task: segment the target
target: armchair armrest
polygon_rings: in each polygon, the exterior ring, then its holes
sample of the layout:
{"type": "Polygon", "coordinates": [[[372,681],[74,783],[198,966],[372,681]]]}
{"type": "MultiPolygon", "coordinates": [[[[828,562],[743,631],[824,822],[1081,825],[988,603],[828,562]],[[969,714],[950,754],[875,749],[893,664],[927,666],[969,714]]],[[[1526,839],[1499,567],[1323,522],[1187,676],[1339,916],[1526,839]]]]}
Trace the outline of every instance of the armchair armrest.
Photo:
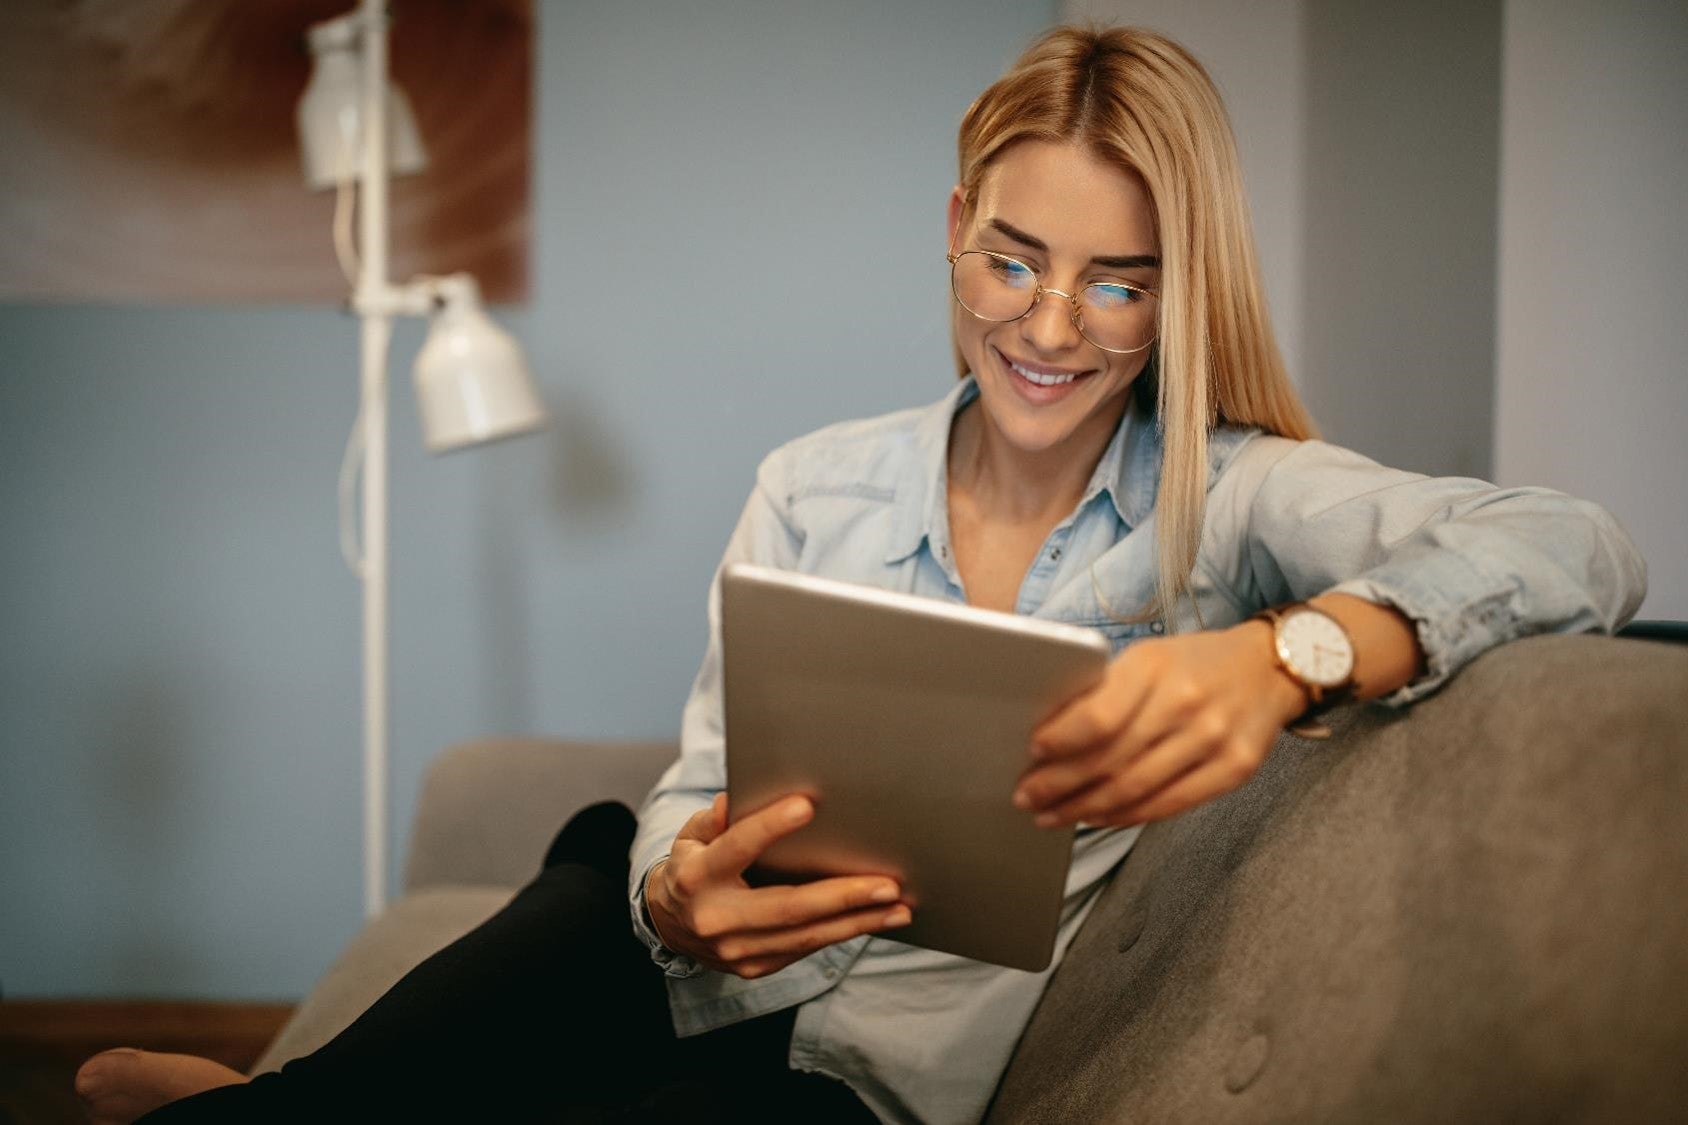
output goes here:
{"type": "Polygon", "coordinates": [[[501,739],[464,743],[448,749],[432,763],[423,781],[404,880],[406,893],[432,886],[458,884],[520,887],[538,872],[545,848],[570,814],[589,804],[614,798],[636,807],[664,768],[678,755],[673,742],[579,742],[539,739],[501,739]]]}

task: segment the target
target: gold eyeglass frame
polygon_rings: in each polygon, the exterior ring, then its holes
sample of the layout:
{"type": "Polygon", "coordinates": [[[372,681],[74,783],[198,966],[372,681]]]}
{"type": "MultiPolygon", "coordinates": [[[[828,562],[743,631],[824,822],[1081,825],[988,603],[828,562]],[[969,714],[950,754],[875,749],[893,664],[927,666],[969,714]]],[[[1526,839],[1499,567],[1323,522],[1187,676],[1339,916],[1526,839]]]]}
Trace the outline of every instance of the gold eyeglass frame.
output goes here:
{"type": "MultiPolygon", "coordinates": [[[[1156,299],[1156,330],[1144,344],[1132,349],[1112,349],[1098,343],[1085,332],[1078,296],[1042,285],[1038,271],[1022,260],[1006,254],[982,249],[975,249],[954,253],[946,253],[946,257],[951,266],[951,290],[957,304],[977,319],[990,323],[1001,324],[1012,323],[1033,314],[1045,294],[1052,294],[1068,302],[1071,308],[1071,322],[1083,339],[1104,352],[1121,355],[1139,352],[1151,346],[1158,337],[1158,293],[1139,285],[1118,279],[1105,282],[1156,299]],[[1038,281],[1027,309],[1016,317],[1000,320],[984,316],[974,310],[964,301],[959,293],[956,280],[956,266],[961,258],[971,254],[984,256],[1017,265],[1027,270],[1038,281]]],[[[1099,282],[1093,282],[1080,289],[1088,288],[1099,282]]]]}

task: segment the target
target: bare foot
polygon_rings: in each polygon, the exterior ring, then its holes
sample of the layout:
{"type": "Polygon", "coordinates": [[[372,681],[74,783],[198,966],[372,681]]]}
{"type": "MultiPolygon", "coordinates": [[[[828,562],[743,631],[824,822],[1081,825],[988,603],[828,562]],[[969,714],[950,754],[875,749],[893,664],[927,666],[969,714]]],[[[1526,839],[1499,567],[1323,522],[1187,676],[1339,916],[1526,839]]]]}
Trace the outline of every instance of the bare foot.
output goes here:
{"type": "Polygon", "coordinates": [[[208,1059],[182,1054],[155,1053],[131,1048],[117,1048],[96,1054],[82,1064],[75,1077],[75,1088],[93,1125],[126,1125],[159,1106],[212,1088],[249,1081],[245,1075],[208,1059]]]}

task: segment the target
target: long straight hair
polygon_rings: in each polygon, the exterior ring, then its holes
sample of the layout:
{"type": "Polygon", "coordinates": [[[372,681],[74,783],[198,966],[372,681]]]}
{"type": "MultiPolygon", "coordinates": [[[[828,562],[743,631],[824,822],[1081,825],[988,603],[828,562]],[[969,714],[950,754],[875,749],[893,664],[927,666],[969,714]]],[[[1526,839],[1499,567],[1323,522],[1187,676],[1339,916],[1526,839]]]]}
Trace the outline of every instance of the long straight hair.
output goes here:
{"type": "MultiPolygon", "coordinates": [[[[959,179],[967,214],[972,214],[983,173],[1010,146],[1025,139],[1081,144],[1097,157],[1141,176],[1154,208],[1163,265],[1158,340],[1135,389],[1154,410],[1163,435],[1164,460],[1156,501],[1158,566],[1155,601],[1137,617],[1163,616],[1171,629],[1177,600],[1188,591],[1205,519],[1208,434],[1221,423],[1254,426],[1296,440],[1316,436],[1315,427],[1288,379],[1266,309],[1233,135],[1218,91],[1200,63],[1180,45],[1157,33],[1135,28],[1085,28],[1065,26],[1047,32],[972,104],[963,118],[958,139],[959,179]]],[[[958,370],[966,372],[957,346],[958,370]]]]}

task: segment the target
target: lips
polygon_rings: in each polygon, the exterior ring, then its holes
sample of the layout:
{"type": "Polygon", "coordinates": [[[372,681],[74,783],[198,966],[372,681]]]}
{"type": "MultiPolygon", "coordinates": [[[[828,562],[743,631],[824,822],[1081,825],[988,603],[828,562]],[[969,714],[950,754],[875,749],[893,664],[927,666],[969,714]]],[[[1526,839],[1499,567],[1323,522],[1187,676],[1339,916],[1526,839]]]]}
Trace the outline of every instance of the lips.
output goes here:
{"type": "Polygon", "coordinates": [[[1029,381],[1041,386],[1056,386],[1071,382],[1077,377],[1076,373],[1052,374],[1040,374],[1010,361],[1010,365],[1016,372],[1029,381]]]}
{"type": "Polygon", "coordinates": [[[1094,370],[1074,370],[1012,360],[997,349],[996,355],[1013,377],[1013,382],[1025,393],[1036,396],[1040,400],[1061,396],[1075,384],[1094,374],[1094,370]]]}

